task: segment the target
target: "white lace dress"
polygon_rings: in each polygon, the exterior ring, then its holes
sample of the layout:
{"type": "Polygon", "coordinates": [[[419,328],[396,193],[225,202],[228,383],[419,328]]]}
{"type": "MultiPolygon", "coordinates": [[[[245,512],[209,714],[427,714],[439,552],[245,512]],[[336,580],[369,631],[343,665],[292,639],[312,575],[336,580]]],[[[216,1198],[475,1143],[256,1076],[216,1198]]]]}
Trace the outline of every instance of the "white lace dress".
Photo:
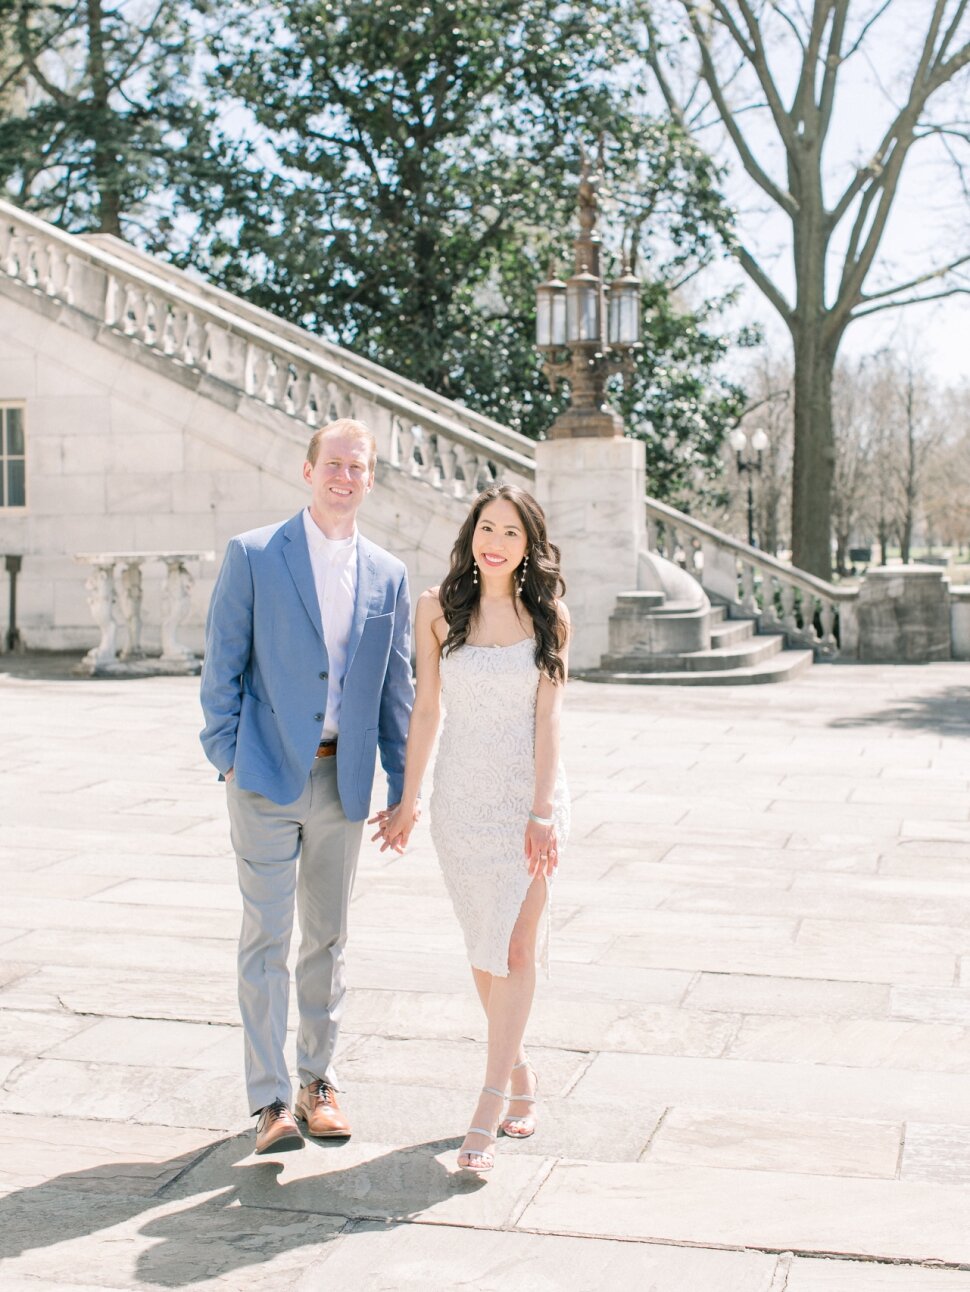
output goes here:
{"type": "MultiPolygon", "coordinates": [[[[445,715],[436,761],[430,809],[431,834],[445,881],[463,932],[471,965],[498,976],[507,976],[509,939],[531,882],[523,849],[524,832],[534,793],[536,699],[540,674],[534,660],[535,642],[529,637],[508,647],[464,646],[441,658],[441,681],[445,715]]],[[[569,797],[561,765],[555,787],[554,814],[561,858],[569,827],[569,797]]],[[[537,941],[537,960],[548,970],[549,896],[537,941]]]]}

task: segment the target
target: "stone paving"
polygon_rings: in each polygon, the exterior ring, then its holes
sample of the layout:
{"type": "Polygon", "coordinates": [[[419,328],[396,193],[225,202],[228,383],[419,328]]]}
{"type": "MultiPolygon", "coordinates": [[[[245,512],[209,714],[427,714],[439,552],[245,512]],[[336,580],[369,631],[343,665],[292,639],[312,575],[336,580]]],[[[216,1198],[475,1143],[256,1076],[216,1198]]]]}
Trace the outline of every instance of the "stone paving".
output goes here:
{"type": "Polygon", "coordinates": [[[238,902],[221,791],[197,747],[197,683],[189,678],[99,682],[39,677],[27,667],[0,674],[0,1254],[3,1291],[156,1288],[423,1290],[466,1286],[493,1292],[634,1288],[648,1292],[970,1292],[970,669],[964,664],[918,668],[819,666],[788,686],[704,690],[569,686],[564,753],[574,793],[574,832],[555,894],[553,979],[540,985],[530,1036],[542,1096],[540,1132],[527,1142],[500,1141],[496,1170],[485,1183],[454,1176],[451,1165],[483,1070],[483,1026],[424,822],[407,857],[389,861],[367,844],[354,900],[350,953],[352,992],[340,1063],[354,1139],[268,1160],[255,1158],[243,1097],[233,964],[238,902]]]}

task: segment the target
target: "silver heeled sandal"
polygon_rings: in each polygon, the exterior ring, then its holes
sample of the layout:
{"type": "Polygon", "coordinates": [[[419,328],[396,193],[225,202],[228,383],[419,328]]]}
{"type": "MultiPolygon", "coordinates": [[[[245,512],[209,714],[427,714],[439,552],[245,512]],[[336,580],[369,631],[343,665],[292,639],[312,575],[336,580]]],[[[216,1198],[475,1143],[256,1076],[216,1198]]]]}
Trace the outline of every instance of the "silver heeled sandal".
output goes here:
{"type": "MultiPolygon", "coordinates": [[[[477,1176],[485,1174],[494,1168],[494,1154],[488,1149],[480,1150],[462,1147],[458,1154],[458,1169],[477,1176]]],[[[478,1134],[487,1139],[490,1145],[495,1146],[498,1130],[472,1126],[466,1133],[466,1140],[469,1134],[478,1134]]],[[[506,1098],[505,1093],[493,1087],[484,1086],[481,1092],[495,1096],[504,1102],[506,1098]]]]}
{"type": "Polygon", "coordinates": [[[538,1119],[536,1110],[538,1085],[538,1077],[530,1061],[526,1060],[521,1063],[514,1065],[512,1071],[527,1068],[531,1071],[535,1080],[535,1094],[510,1094],[506,1096],[509,1102],[523,1102],[533,1105],[532,1111],[524,1116],[508,1116],[500,1124],[501,1131],[510,1138],[523,1139],[532,1136],[537,1129],[538,1119]]]}

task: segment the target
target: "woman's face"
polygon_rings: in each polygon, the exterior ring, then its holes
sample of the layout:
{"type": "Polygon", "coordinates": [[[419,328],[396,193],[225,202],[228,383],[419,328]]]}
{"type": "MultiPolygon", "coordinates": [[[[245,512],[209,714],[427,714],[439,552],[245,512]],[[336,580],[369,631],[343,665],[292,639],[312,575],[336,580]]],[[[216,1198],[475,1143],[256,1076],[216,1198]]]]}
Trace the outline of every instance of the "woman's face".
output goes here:
{"type": "Polygon", "coordinates": [[[515,505],[506,498],[498,498],[486,505],[480,513],[472,539],[472,552],[479,569],[481,578],[498,581],[511,578],[525,556],[527,545],[527,537],[524,523],[515,505]]]}

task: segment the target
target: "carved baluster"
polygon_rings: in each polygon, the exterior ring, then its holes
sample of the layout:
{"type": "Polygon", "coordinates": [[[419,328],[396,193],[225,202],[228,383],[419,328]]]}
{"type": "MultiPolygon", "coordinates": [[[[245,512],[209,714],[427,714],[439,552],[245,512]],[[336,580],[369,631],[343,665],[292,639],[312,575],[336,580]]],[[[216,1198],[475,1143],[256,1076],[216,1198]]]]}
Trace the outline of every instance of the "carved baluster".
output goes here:
{"type": "Polygon", "coordinates": [[[311,380],[310,370],[300,366],[294,368],[294,375],[290,391],[290,410],[294,416],[308,422],[307,411],[311,380]]]}
{"type": "Polygon", "coordinates": [[[416,440],[415,427],[410,423],[406,423],[397,418],[398,433],[397,437],[398,447],[398,464],[407,475],[417,475],[415,459],[416,440]]]}
{"type": "Polygon", "coordinates": [[[37,244],[36,253],[37,285],[42,292],[47,295],[52,295],[52,246],[47,241],[37,244]]]}
{"type": "Polygon", "coordinates": [[[169,666],[191,666],[196,659],[191,649],[178,641],[178,628],[188,616],[190,609],[190,595],[194,582],[181,556],[163,557],[167,573],[162,595],[162,620],[161,627],[162,661],[169,666]]]}
{"type": "Polygon", "coordinates": [[[28,234],[25,239],[25,261],[22,274],[23,280],[32,286],[37,286],[39,280],[38,265],[38,244],[34,235],[28,234]]]}
{"type": "Polygon", "coordinates": [[[288,411],[288,393],[292,377],[291,369],[288,362],[279,355],[274,355],[273,371],[271,379],[270,398],[273,406],[284,411],[288,411]]]}
{"type": "Polygon", "coordinates": [[[456,447],[454,442],[439,435],[437,439],[441,476],[440,486],[446,493],[456,495],[456,476],[457,458],[456,447]]]}
{"type": "Polygon", "coordinates": [[[457,498],[464,498],[471,495],[472,489],[469,483],[469,476],[472,470],[469,460],[470,456],[468,449],[463,444],[456,442],[451,445],[454,456],[454,473],[452,486],[454,494],[457,498]]]}
{"type": "Polygon", "coordinates": [[[834,603],[826,598],[820,598],[820,617],[822,630],[819,643],[822,649],[833,654],[838,652],[838,643],[834,633],[834,627],[836,615],[836,608],[834,603]]]}
{"type": "Polygon", "coordinates": [[[134,283],[127,283],[125,287],[125,298],[121,323],[123,331],[128,335],[133,335],[141,338],[144,332],[146,309],[146,302],[144,294],[134,283]]]}
{"type": "Polygon", "coordinates": [[[244,388],[247,394],[256,399],[265,402],[269,370],[269,354],[262,346],[250,343],[247,348],[245,384],[244,388]]]}
{"type": "MultiPolygon", "coordinates": [[[[123,315],[125,294],[123,286],[115,274],[109,274],[107,278],[104,309],[104,321],[109,326],[118,326],[123,315]]],[[[76,265],[78,258],[73,258],[76,265]]]]}
{"type": "Polygon", "coordinates": [[[124,660],[142,659],[145,653],[141,645],[143,588],[142,579],[142,558],[130,558],[116,581],[118,602],[128,630],[128,641],[120,656],[124,660]]]}
{"type": "Polygon", "coordinates": [[[307,424],[314,428],[323,425],[326,419],[322,413],[324,394],[324,389],[316,373],[310,373],[308,384],[304,415],[307,424]]]}
{"type": "Polygon", "coordinates": [[[200,321],[195,311],[187,310],[186,327],[184,345],[184,359],[187,364],[197,368],[201,366],[201,360],[205,342],[205,335],[200,321]]]}
{"type": "Polygon", "coordinates": [[[69,263],[67,254],[61,248],[52,246],[50,250],[49,273],[49,293],[59,299],[67,299],[69,278],[69,263]]]}
{"type": "Polygon", "coordinates": [[[755,567],[751,562],[741,557],[741,604],[746,613],[756,615],[760,613],[756,595],[755,574],[755,567]]]}
{"type": "Polygon", "coordinates": [[[762,582],[763,603],[762,610],[762,623],[764,627],[775,627],[780,624],[780,620],[776,598],[779,592],[779,581],[776,575],[765,573],[762,582]]]}
{"type": "Polygon", "coordinates": [[[791,636],[796,636],[799,630],[795,611],[796,599],[796,590],[794,584],[784,581],[781,588],[782,617],[781,622],[785,633],[791,636]]]}
{"type": "Polygon", "coordinates": [[[0,267],[6,273],[10,272],[8,265],[8,259],[11,254],[11,249],[14,232],[14,227],[8,221],[4,220],[0,225],[0,267]]]}
{"type": "Polygon", "coordinates": [[[146,292],[144,299],[144,313],[143,326],[140,338],[145,344],[155,348],[160,348],[162,343],[162,336],[164,327],[162,302],[154,292],[146,292]]]}
{"type": "Polygon", "coordinates": [[[27,249],[26,239],[21,230],[15,229],[12,233],[9,244],[6,267],[6,272],[12,277],[22,280],[26,277],[25,272],[27,249]]]}
{"type": "Polygon", "coordinates": [[[115,663],[117,650],[116,593],[114,574],[114,556],[106,556],[102,559],[90,558],[92,569],[85,583],[88,605],[93,619],[100,632],[100,639],[97,645],[87,652],[82,662],[82,670],[92,672],[115,663]]]}
{"type": "Polygon", "coordinates": [[[433,448],[429,436],[423,427],[418,424],[413,424],[412,431],[414,438],[414,458],[412,468],[412,474],[421,479],[429,481],[433,480],[434,470],[433,448]]]}

